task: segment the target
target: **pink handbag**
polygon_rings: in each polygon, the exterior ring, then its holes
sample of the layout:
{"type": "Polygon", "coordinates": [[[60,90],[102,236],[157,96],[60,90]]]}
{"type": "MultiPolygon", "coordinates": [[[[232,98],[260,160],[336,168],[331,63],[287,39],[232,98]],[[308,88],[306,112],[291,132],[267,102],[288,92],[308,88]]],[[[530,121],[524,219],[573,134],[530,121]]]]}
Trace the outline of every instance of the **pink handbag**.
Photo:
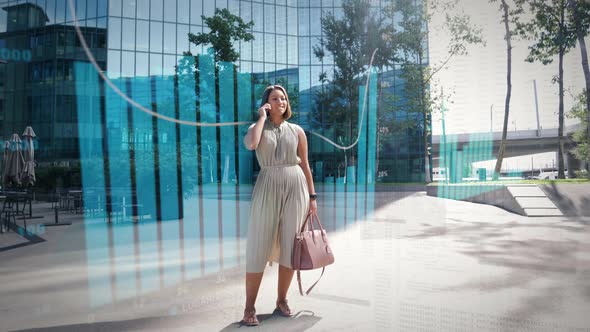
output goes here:
{"type": "Polygon", "coordinates": [[[302,270],[310,270],[323,268],[319,279],[307,290],[306,294],[309,294],[312,289],[319,281],[323,275],[326,266],[334,263],[334,256],[328,242],[326,233],[321,224],[319,218],[316,214],[309,213],[301,228],[300,232],[295,237],[292,258],[292,268],[297,271],[297,278],[299,286],[300,294],[303,295],[300,272],[302,270]],[[314,218],[320,229],[313,229],[314,218]]]}

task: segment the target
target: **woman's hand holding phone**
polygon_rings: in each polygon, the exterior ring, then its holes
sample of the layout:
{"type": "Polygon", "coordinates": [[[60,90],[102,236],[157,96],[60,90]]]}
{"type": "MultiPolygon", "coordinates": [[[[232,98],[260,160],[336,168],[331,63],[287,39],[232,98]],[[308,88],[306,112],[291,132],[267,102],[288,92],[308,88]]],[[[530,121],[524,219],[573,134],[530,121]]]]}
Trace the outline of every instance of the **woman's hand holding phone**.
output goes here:
{"type": "Polygon", "coordinates": [[[271,109],[271,105],[268,103],[267,103],[258,109],[258,113],[260,118],[265,118],[269,116],[269,113],[271,109]]]}

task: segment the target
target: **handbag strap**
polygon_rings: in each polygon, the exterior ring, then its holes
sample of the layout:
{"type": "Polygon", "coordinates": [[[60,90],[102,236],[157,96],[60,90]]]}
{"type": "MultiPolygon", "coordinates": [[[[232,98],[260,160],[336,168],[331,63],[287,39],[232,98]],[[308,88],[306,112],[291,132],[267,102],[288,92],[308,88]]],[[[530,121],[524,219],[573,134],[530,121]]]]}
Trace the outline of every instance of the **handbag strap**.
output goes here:
{"type": "MultiPolygon", "coordinates": [[[[322,277],[324,273],[325,269],[325,267],[323,267],[322,270],[322,272],[320,276],[316,282],[306,291],[306,295],[309,295],[310,291],[315,287],[322,277]]],[[[303,293],[301,279],[300,270],[297,270],[297,277],[300,294],[303,296],[303,293]]]]}
{"type": "Polygon", "coordinates": [[[309,222],[309,226],[311,226],[312,231],[313,229],[314,215],[316,223],[319,225],[320,232],[321,230],[323,234],[324,229],[320,221],[319,216],[315,213],[309,212],[304,222],[301,227],[300,232],[301,233],[303,233],[308,225],[308,221],[309,222]]]}

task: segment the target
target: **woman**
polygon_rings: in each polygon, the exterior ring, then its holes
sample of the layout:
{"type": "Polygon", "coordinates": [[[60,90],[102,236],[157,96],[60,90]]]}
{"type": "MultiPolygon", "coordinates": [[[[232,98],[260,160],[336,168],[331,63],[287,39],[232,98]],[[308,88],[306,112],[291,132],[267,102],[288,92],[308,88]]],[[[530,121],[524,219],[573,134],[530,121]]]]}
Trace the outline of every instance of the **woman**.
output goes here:
{"type": "Polygon", "coordinates": [[[308,212],[317,213],[316,196],[312,176],[308,161],[308,149],[306,135],[301,127],[287,122],[291,115],[291,109],[285,89],[277,84],[266,88],[262,97],[262,105],[258,110],[259,119],[250,127],[243,141],[249,150],[256,150],[257,159],[261,167],[253,192],[249,223],[246,256],[246,304],[242,324],[250,326],[258,325],[255,309],[255,303],[265,266],[267,262],[279,262],[278,290],[275,313],[287,317],[292,316],[286,297],[294,272],[291,265],[291,259],[294,238],[302,224],[308,212]]]}

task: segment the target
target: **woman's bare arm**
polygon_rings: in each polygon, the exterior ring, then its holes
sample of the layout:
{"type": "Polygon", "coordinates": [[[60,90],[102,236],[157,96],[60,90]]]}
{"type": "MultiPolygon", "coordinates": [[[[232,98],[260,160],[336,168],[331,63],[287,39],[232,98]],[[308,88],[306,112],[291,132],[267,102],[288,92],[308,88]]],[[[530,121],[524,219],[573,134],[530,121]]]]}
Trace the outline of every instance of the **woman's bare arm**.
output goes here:
{"type": "MultiPolygon", "coordinates": [[[[308,149],[307,138],[302,128],[297,125],[297,131],[299,140],[297,149],[299,158],[301,159],[300,167],[301,167],[306,178],[309,194],[316,194],[312,175],[308,159],[308,149]]],[[[310,212],[315,213],[317,212],[317,204],[315,200],[310,200],[310,212]]]]}
{"type": "Polygon", "coordinates": [[[267,116],[266,110],[270,108],[270,104],[265,104],[258,110],[259,116],[257,122],[250,126],[246,135],[244,138],[244,144],[248,150],[254,150],[257,148],[260,141],[262,132],[267,116]]]}

